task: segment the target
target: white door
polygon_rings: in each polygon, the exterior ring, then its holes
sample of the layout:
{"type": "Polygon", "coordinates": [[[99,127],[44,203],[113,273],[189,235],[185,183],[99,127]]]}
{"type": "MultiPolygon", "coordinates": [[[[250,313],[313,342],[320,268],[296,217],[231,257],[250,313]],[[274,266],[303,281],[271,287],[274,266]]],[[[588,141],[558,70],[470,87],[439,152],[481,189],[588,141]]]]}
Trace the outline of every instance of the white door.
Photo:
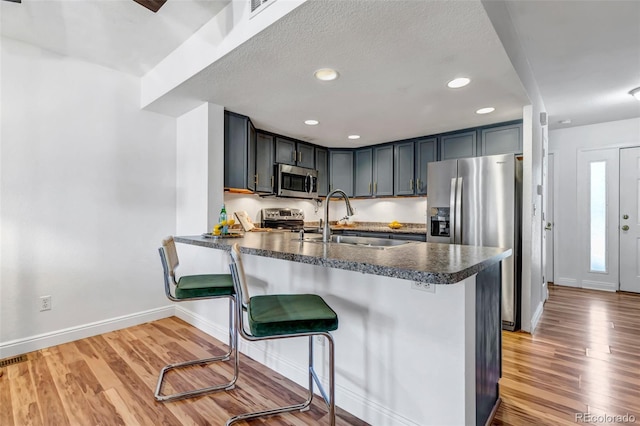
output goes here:
{"type": "Polygon", "coordinates": [[[619,213],[620,237],[620,291],[626,291],[640,293],[640,206],[639,202],[640,194],[640,147],[620,149],[620,209],[619,213]]]}
{"type": "Polygon", "coordinates": [[[581,278],[581,287],[601,290],[616,291],[619,286],[619,231],[618,227],[619,189],[619,148],[584,151],[578,153],[578,176],[585,177],[578,181],[578,213],[576,218],[580,235],[575,237],[581,239],[579,257],[582,271],[581,278]]]}
{"type": "Polygon", "coordinates": [[[545,276],[547,282],[553,282],[554,278],[554,197],[555,192],[554,189],[555,182],[554,177],[554,157],[553,153],[548,155],[546,194],[545,230],[546,240],[546,271],[545,276]]]}

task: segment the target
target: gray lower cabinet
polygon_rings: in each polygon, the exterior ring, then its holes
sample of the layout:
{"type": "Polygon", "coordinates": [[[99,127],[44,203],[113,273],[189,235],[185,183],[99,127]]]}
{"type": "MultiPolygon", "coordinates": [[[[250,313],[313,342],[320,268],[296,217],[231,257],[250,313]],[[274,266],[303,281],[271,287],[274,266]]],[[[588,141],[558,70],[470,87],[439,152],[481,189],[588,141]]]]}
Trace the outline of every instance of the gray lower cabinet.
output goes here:
{"type": "Polygon", "coordinates": [[[308,168],[315,168],[314,146],[286,138],[277,136],[275,139],[275,159],[276,163],[288,164],[308,168]]]}
{"type": "Polygon", "coordinates": [[[427,139],[423,139],[415,141],[415,195],[427,195],[427,164],[430,162],[437,161],[437,142],[436,138],[431,138],[427,139]]]}
{"type": "Polygon", "coordinates": [[[447,135],[440,137],[440,159],[443,160],[476,157],[476,130],[467,132],[447,135]]]}
{"type": "Polygon", "coordinates": [[[263,193],[274,193],[274,187],[275,171],[274,166],[274,138],[273,136],[258,132],[256,137],[255,186],[255,191],[263,193]]]}
{"type": "Polygon", "coordinates": [[[244,189],[255,190],[255,161],[256,131],[248,117],[243,116],[226,111],[224,117],[224,184],[225,188],[244,189]]]}
{"type": "Polygon", "coordinates": [[[325,196],[328,194],[329,178],[328,174],[329,170],[328,163],[328,150],[326,149],[315,147],[315,156],[316,162],[315,167],[318,172],[317,188],[319,196],[325,196]]]}
{"type": "Polygon", "coordinates": [[[349,150],[339,150],[335,151],[331,150],[329,153],[329,165],[330,169],[329,176],[329,191],[337,189],[341,189],[350,197],[354,196],[353,151],[349,150]]]}
{"type": "Polygon", "coordinates": [[[414,142],[398,143],[394,147],[394,177],[393,181],[394,185],[394,195],[414,195],[414,142]]]}
{"type": "Polygon", "coordinates": [[[355,151],[355,168],[354,177],[355,195],[356,197],[367,196],[371,196],[373,192],[373,181],[372,183],[373,173],[372,169],[373,165],[373,151],[370,147],[366,149],[359,149],[355,151]]]}
{"type": "Polygon", "coordinates": [[[483,129],[481,131],[480,155],[487,155],[506,154],[511,153],[518,154],[523,153],[522,123],[483,129]]]}

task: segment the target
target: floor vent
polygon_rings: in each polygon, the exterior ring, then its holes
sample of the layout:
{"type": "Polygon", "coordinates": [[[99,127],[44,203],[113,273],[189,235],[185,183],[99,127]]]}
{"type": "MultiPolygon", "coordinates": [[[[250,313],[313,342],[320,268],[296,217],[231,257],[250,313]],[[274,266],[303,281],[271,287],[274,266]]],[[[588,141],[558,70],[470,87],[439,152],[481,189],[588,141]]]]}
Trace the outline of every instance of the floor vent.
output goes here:
{"type": "Polygon", "coordinates": [[[18,356],[1,360],[0,361],[0,368],[9,366],[15,364],[27,361],[28,359],[27,354],[23,354],[18,356]]]}

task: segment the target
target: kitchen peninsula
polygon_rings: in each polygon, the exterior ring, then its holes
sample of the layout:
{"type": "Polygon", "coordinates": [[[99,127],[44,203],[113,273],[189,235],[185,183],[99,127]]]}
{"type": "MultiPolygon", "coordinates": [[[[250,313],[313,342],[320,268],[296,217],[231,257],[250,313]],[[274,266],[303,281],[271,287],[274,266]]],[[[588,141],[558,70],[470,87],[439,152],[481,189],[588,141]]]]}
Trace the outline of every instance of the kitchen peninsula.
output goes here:
{"type": "MultiPolygon", "coordinates": [[[[339,315],[340,327],[334,334],[336,341],[336,401],[339,406],[372,424],[443,425],[484,424],[498,400],[498,382],[501,367],[500,262],[511,254],[511,250],[493,248],[411,242],[385,249],[301,240],[297,233],[249,233],[242,238],[214,239],[198,236],[177,236],[175,242],[228,251],[234,242],[238,242],[244,257],[252,294],[279,293],[315,293],[321,295],[339,315]],[[425,292],[425,286],[416,283],[430,284],[425,292]]],[[[304,358],[305,346],[290,346],[285,342],[269,342],[267,349],[249,355],[301,384],[305,381],[304,367],[296,361],[304,358]]]]}

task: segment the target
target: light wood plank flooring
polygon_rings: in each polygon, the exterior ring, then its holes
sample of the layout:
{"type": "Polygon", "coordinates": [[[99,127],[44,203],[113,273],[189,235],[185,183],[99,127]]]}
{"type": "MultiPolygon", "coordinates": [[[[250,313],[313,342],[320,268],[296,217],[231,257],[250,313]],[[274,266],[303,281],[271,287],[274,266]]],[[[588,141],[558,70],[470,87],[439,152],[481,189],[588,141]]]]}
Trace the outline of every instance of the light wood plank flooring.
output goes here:
{"type": "MultiPolygon", "coordinates": [[[[550,299],[545,304],[541,320],[534,334],[503,332],[503,374],[500,383],[501,405],[494,420],[494,425],[561,425],[578,423],[576,414],[589,412],[596,416],[635,416],[635,424],[640,424],[640,295],[577,289],[550,285],[550,299]]],[[[585,423],[601,423],[602,417],[585,423]]]]}
{"type": "MultiPolygon", "coordinates": [[[[26,362],[14,364],[0,369],[0,425],[221,425],[230,415],[250,409],[288,403],[304,393],[301,388],[245,356],[241,356],[241,377],[235,390],[167,404],[156,403],[153,398],[158,371],[165,363],[223,353],[220,342],[175,317],[150,323],[30,353],[26,362]]],[[[576,413],[590,412],[596,415],[632,415],[640,425],[640,295],[600,292],[552,286],[538,330],[533,334],[503,332],[503,376],[500,383],[502,403],[492,424],[498,425],[551,425],[576,424],[576,413]]],[[[289,425],[325,425],[327,409],[321,399],[316,399],[310,411],[255,421],[250,424],[289,425]]],[[[173,376],[170,383],[179,391],[192,384],[201,385],[231,375],[231,366],[219,364],[212,368],[197,367],[186,377],[173,376]]],[[[338,410],[338,425],[363,425],[367,424],[342,410],[338,410]]]]}

